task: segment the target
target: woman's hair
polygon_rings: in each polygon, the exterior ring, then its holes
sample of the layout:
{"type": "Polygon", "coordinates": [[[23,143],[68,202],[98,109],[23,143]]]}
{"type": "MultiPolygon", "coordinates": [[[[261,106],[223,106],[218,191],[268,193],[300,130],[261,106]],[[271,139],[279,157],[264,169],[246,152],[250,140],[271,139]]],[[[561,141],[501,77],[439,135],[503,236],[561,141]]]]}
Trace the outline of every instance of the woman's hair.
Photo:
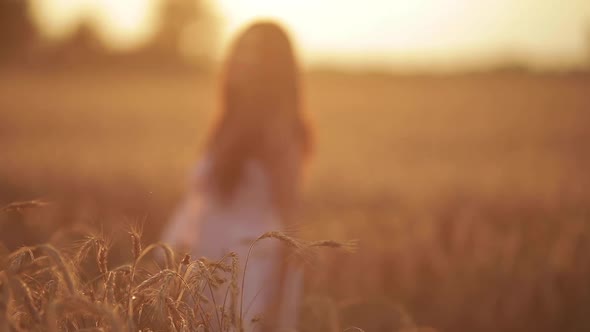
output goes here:
{"type": "Polygon", "coordinates": [[[299,71],[291,43],[285,31],[276,24],[269,22],[259,22],[250,26],[234,41],[224,67],[220,90],[220,114],[207,142],[207,151],[212,158],[212,181],[222,198],[229,198],[238,184],[246,161],[255,160],[261,163],[270,179],[271,194],[281,213],[288,211],[296,198],[302,159],[310,152],[311,146],[310,132],[302,111],[302,100],[299,71]]]}

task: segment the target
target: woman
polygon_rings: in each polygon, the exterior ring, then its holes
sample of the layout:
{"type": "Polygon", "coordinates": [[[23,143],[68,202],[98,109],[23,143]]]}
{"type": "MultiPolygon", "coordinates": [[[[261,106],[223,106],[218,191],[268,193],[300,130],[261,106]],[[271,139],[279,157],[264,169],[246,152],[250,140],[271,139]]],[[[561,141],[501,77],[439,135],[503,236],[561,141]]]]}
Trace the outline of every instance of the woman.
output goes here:
{"type": "MultiPolygon", "coordinates": [[[[293,221],[293,212],[297,204],[303,167],[311,145],[310,132],[302,111],[302,101],[299,71],[292,46],[285,31],[276,24],[269,22],[258,22],[247,28],[235,41],[226,60],[220,88],[221,102],[218,120],[208,138],[203,158],[198,164],[185,201],[165,232],[163,239],[179,248],[187,248],[198,257],[204,256],[212,260],[220,259],[230,252],[238,253],[240,261],[240,281],[249,247],[253,240],[267,231],[286,230],[293,221]]],[[[256,244],[251,252],[238,306],[246,332],[253,329],[258,317],[262,314],[265,326],[274,331],[295,328],[298,302],[302,289],[302,272],[287,259],[284,246],[277,241],[265,240],[256,244]]],[[[218,305],[224,300],[216,299],[218,305]]]]}

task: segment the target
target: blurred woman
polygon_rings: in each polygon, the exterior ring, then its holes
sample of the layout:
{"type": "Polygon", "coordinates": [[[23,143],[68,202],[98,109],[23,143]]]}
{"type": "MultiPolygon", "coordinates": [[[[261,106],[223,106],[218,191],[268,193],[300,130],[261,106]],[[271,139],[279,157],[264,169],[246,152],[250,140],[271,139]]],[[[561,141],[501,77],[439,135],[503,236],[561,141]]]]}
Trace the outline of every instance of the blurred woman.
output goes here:
{"type": "MultiPolygon", "coordinates": [[[[279,25],[269,22],[258,22],[248,27],[235,41],[226,60],[220,88],[220,113],[207,141],[204,154],[197,164],[185,201],[165,231],[163,240],[179,248],[187,248],[195,255],[217,261],[230,252],[237,252],[240,262],[240,282],[249,247],[253,240],[267,231],[286,231],[292,223],[298,200],[303,168],[311,146],[310,131],[303,115],[300,76],[292,45],[285,31],[279,25]]],[[[250,254],[238,311],[246,331],[253,330],[261,314],[264,326],[273,331],[295,328],[300,295],[302,291],[302,276],[300,268],[287,259],[284,245],[274,240],[265,240],[257,243],[250,254]]],[[[216,299],[217,306],[224,302],[223,294],[222,299],[216,299]]]]}

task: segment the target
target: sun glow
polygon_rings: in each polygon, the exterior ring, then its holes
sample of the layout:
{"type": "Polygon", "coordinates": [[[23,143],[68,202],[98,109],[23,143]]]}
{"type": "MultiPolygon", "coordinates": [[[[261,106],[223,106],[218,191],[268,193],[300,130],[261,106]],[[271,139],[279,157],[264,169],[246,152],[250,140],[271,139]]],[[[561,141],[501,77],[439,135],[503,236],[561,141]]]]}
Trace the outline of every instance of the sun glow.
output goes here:
{"type": "Polygon", "coordinates": [[[557,0],[487,0],[481,1],[459,0],[368,0],[363,2],[346,0],[299,1],[295,0],[220,0],[220,5],[227,16],[229,35],[247,22],[260,17],[276,18],[287,24],[297,37],[301,48],[309,61],[327,64],[376,64],[380,66],[400,65],[422,67],[464,65],[485,61],[495,57],[523,57],[532,64],[553,65],[564,63],[583,63],[589,46],[584,28],[590,29],[590,0],[570,0],[567,5],[557,0]]]}

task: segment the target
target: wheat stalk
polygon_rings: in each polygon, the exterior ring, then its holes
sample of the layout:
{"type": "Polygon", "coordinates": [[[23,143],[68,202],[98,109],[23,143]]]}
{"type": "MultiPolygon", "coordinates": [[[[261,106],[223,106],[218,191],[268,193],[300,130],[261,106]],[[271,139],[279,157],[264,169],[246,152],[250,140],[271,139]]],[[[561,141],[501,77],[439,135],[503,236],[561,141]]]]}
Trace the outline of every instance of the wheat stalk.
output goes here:
{"type": "Polygon", "coordinates": [[[44,207],[50,205],[50,203],[46,201],[39,199],[34,199],[36,200],[24,201],[10,203],[1,208],[0,207],[0,212],[21,212],[25,210],[44,207]]]}

